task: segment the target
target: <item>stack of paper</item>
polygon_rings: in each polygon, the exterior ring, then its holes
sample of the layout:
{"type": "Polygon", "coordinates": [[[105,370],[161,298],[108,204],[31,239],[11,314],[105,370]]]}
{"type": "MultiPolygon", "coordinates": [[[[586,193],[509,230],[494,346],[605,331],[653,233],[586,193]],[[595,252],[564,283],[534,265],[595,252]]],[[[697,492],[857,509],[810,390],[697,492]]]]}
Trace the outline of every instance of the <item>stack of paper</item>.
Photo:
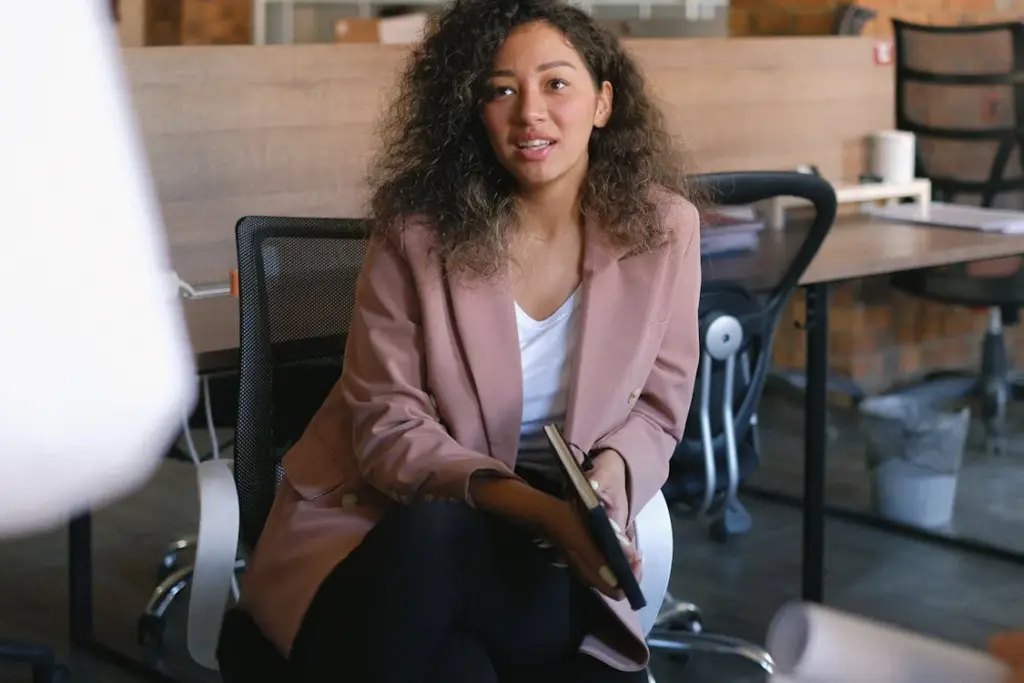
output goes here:
{"type": "Polygon", "coordinates": [[[870,205],[864,207],[864,212],[885,219],[963,229],[1010,234],[1024,234],[1024,212],[1013,211],[939,202],[932,202],[926,205],[914,204],[898,204],[882,207],[870,205]]]}
{"type": "Polygon", "coordinates": [[[720,256],[724,254],[756,250],[759,243],[759,236],[765,225],[764,220],[760,219],[751,207],[738,206],[736,207],[720,207],[704,213],[701,218],[701,253],[705,256],[720,256]]]}
{"type": "Polygon", "coordinates": [[[1007,683],[1011,672],[1006,665],[985,653],[930,638],[875,621],[813,604],[796,602],[784,606],[775,616],[768,630],[767,648],[777,664],[777,674],[771,678],[772,683],[1007,683]]]}

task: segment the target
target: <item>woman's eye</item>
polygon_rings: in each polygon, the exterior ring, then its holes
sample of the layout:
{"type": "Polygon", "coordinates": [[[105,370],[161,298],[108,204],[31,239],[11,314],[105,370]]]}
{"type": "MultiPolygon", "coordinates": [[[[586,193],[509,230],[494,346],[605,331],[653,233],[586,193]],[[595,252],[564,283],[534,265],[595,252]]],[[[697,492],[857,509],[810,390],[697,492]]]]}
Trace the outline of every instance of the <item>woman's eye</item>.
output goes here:
{"type": "Polygon", "coordinates": [[[490,91],[490,99],[495,99],[499,97],[507,96],[513,94],[513,88],[506,86],[494,86],[490,91]]]}
{"type": "Polygon", "coordinates": [[[549,84],[552,89],[559,90],[567,86],[568,84],[567,82],[561,79],[554,79],[549,84]]]}

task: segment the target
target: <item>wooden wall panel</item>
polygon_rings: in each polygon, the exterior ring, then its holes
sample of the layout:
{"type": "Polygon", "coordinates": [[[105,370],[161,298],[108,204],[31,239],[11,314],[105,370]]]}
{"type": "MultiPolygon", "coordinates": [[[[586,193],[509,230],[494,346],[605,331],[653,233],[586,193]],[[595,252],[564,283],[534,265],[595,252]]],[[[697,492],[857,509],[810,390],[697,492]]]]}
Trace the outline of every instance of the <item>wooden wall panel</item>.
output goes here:
{"type": "MultiPolygon", "coordinates": [[[[373,151],[375,123],[408,48],[376,45],[300,45],[149,48],[124,50],[132,93],[162,207],[175,267],[190,283],[221,282],[234,264],[233,230],[236,219],[247,214],[354,216],[364,215],[366,161],[373,151]]],[[[869,132],[892,126],[892,74],[888,68],[874,66],[869,38],[813,38],[640,40],[627,41],[628,49],[637,57],[677,139],[690,150],[698,171],[791,168],[798,164],[815,164],[830,178],[854,177],[863,167],[863,139],[869,132]]],[[[211,350],[237,337],[232,300],[205,307],[193,329],[197,350],[211,350]]]]}

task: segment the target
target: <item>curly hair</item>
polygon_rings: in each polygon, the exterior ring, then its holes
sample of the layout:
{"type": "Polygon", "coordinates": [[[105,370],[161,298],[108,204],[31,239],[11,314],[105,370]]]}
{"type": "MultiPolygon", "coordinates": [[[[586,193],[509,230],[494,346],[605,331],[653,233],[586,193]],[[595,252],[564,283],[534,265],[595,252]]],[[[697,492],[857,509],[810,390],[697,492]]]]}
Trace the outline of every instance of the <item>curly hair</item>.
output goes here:
{"type": "Polygon", "coordinates": [[[454,0],[429,30],[420,48],[411,56],[382,124],[380,149],[370,171],[370,218],[374,234],[393,239],[411,215],[421,216],[431,227],[434,252],[450,272],[492,275],[508,260],[509,237],[516,220],[515,181],[494,156],[479,111],[485,83],[502,43],[517,26],[543,20],[562,32],[580,55],[596,86],[605,80],[612,84],[614,103],[606,126],[594,129],[590,140],[588,176],[580,204],[585,216],[604,228],[606,240],[637,254],[660,247],[668,236],[658,219],[651,191],[661,188],[686,196],[685,175],[679,154],[664,127],[660,112],[648,97],[641,72],[616,39],[586,13],[560,0],[454,0]]]}

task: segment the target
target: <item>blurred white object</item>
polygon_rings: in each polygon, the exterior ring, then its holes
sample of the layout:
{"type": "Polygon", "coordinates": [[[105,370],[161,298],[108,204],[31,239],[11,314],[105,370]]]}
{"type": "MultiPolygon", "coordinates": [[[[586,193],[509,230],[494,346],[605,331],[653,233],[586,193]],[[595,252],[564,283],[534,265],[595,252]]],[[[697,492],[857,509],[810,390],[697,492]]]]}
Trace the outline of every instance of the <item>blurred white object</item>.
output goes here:
{"type": "Polygon", "coordinates": [[[916,159],[916,139],[913,133],[899,130],[878,131],[869,137],[869,172],[885,183],[909,183],[915,179],[916,159]]]}
{"type": "Polygon", "coordinates": [[[791,602],[779,609],[769,627],[766,646],[778,665],[778,674],[769,680],[775,683],[1008,683],[1009,667],[986,653],[904,630],[885,623],[811,603],[791,602]]]}
{"type": "Polygon", "coordinates": [[[5,169],[0,204],[4,261],[0,269],[0,536],[38,531],[61,524],[73,514],[128,494],[150,478],[196,396],[194,368],[177,291],[168,281],[169,264],[158,207],[133,114],[108,0],[82,0],[68,3],[28,2],[8,3],[0,30],[0,76],[8,101],[0,116],[0,148],[5,169]]]}

